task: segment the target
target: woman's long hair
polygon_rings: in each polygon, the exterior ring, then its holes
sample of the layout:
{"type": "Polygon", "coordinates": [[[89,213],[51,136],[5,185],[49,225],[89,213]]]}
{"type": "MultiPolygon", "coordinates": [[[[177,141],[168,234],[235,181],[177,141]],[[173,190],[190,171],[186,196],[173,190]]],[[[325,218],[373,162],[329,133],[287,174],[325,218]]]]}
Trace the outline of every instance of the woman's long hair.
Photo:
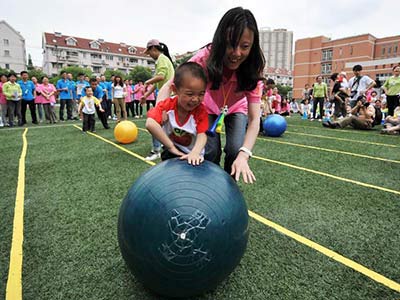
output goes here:
{"type": "Polygon", "coordinates": [[[213,38],[210,55],[207,61],[207,70],[212,90],[219,89],[222,79],[224,66],[223,61],[227,47],[229,46],[236,48],[243,33],[246,28],[252,31],[254,35],[254,41],[248,57],[240,65],[236,72],[238,83],[238,91],[251,91],[257,86],[257,82],[261,79],[265,63],[264,56],[260,47],[259,34],[257,23],[252,13],[248,10],[241,7],[236,7],[225,13],[219,23],[213,38]]]}
{"type": "Polygon", "coordinates": [[[166,56],[168,57],[172,64],[173,62],[169,52],[168,48],[166,44],[160,42],[159,45],[160,46],[152,46],[154,47],[161,52],[166,56]]]}

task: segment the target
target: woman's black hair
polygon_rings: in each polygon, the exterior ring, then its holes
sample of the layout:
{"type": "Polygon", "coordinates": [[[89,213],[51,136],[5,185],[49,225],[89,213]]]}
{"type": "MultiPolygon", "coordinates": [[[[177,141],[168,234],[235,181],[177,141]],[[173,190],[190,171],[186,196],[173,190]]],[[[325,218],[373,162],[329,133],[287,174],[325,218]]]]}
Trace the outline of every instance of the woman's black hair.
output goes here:
{"type": "Polygon", "coordinates": [[[248,10],[241,7],[237,7],[229,10],[222,18],[219,23],[214,35],[211,48],[210,55],[207,61],[207,70],[212,90],[218,89],[222,81],[224,64],[223,59],[225,55],[226,49],[229,46],[236,48],[243,33],[246,28],[252,31],[254,35],[254,41],[248,57],[239,67],[236,72],[238,83],[238,91],[251,91],[257,86],[257,82],[262,79],[262,73],[264,68],[265,62],[264,56],[260,47],[259,34],[257,23],[252,13],[248,10]]]}
{"type": "Polygon", "coordinates": [[[124,86],[124,82],[121,76],[117,75],[115,75],[113,85],[116,86],[117,84],[121,86],[122,87],[124,86]],[[119,84],[116,79],[119,78],[120,78],[119,84]]]}
{"type": "Polygon", "coordinates": [[[167,45],[164,45],[166,44],[160,42],[159,45],[160,46],[152,46],[154,47],[161,52],[166,56],[168,57],[171,62],[172,63],[173,63],[172,59],[169,53],[169,51],[167,45]]]}

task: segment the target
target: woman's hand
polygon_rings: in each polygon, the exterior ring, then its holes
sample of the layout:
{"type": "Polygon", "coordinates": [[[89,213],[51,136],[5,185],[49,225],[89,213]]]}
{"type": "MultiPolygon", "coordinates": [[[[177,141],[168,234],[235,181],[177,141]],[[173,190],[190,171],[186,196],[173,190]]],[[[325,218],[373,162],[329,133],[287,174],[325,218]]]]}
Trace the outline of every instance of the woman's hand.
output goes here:
{"type": "Polygon", "coordinates": [[[256,179],[248,164],[248,160],[249,158],[248,154],[247,154],[243,152],[239,152],[236,159],[235,160],[232,165],[231,170],[231,174],[229,175],[234,176],[234,177],[236,181],[239,181],[241,174],[245,183],[252,183],[257,180],[256,179]]]}

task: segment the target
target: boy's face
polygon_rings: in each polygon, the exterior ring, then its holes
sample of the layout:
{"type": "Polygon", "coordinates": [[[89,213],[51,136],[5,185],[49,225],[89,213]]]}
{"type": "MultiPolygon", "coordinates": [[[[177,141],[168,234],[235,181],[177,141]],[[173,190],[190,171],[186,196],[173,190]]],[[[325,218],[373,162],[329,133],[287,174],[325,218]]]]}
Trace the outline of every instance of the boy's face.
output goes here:
{"type": "Polygon", "coordinates": [[[86,95],[89,97],[93,96],[93,92],[92,88],[87,88],[86,91],[86,95]]]}
{"type": "Polygon", "coordinates": [[[178,107],[182,109],[187,112],[193,111],[196,107],[202,103],[205,94],[206,84],[202,79],[198,78],[189,75],[184,77],[180,87],[178,88],[173,84],[173,90],[178,96],[178,107]]]}

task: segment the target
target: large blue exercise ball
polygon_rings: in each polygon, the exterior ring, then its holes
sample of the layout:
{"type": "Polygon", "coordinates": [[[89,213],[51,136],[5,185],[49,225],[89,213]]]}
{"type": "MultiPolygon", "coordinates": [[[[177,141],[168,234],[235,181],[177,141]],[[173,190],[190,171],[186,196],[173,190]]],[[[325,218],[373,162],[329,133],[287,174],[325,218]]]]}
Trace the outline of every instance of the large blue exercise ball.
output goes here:
{"type": "Polygon", "coordinates": [[[287,127],[287,123],[285,118],[279,115],[275,114],[269,116],[264,120],[263,124],[264,134],[268,136],[274,137],[278,137],[282,135],[285,131],[287,127]]]}
{"type": "Polygon", "coordinates": [[[136,278],[147,288],[158,294],[169,297],[188,297],[198,295],[213,289],[231,273],[241,260],[246,248],[248,237],[248,214],[246,204],[242,194],[234,180],[216,164],[206,161],[195,167],[177,158],[163,162],[151,168],[138,178],[128,192],[120,208],[118,224],[118,237],[121,253],[128,267],[136,278]]]}

